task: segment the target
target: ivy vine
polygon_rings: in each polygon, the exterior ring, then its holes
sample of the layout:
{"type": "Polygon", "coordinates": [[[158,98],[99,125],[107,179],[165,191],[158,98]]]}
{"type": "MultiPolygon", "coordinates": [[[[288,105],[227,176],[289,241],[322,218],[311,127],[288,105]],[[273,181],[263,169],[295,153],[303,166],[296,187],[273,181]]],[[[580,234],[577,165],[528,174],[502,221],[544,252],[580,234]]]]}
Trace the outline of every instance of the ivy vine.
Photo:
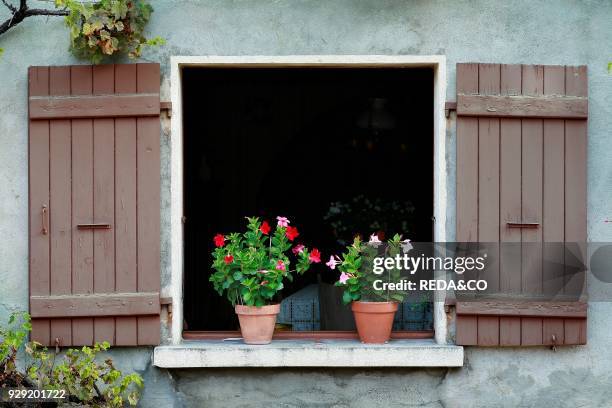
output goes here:
{"type": "MultiPolygon", "coordinates": [[[[65,16],[65,21],[70,33],[70,51],[79,58],[87,59],[95,64],[99,63],[112,56],[124,54],[132,58],[140,57],[144,47],[160,45],[166,43],[161,37],[147,38],[144,33],[145,27],[150,20],[153,9],[148,0],[101,0],[93,2],[83,2],[79,0],[55,0],[55,10],[49,9],[33,9],[28,7],[26,0],[20,0],[18,6],[14,5],[7,0],[0,0],[11,12],[12,16],[0,25],[0,35],[30,16],[65,16]]],[[[0,56],[3,51],[0,47],[0,56]]]]}
{"type": "Polygon", "coordinates": [[[94,63],[100,63],[107,57],[119,53],[127,54],[131,58],[140,57],[144,46],[151,46],[164,44],[164,39],[157,37],[148,40],[144,34],[145,25],[149,22],[153,9],[147,0],[102,0],[96,3],[84,3],[74,0],[56,0],[56,7],[62,7],[68,10],[69,14],[64,18],[70,31],[71,44],[70,49],[77,57],[87,59],[94,63]]]}

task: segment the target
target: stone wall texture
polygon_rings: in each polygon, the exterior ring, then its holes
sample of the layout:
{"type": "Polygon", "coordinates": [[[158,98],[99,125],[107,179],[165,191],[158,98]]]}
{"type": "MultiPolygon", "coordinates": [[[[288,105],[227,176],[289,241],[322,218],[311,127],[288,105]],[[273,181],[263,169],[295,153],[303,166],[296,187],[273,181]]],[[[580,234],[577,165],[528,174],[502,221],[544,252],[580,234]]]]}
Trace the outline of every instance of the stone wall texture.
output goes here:
{"type": "MultiPolygon", "coordinates": [[[[142,60],[161,62],[163,79],[162,94],[167,101],[169,94],[170,57],[176,55],[278,55],[331,54],[446,55],[448,67],[448,100],[455,100],[455,63],[470,62],[589,65],[588,234],[592,242],[612,241],[612,192],[612,76],[607,71],[607,63],[612,60],[612,4],[609,0],[566,1],[396,0],[151,0],[156,10],[149,26],[150,32],[167,38],[167,45],[146,53],[142,60]]],[[[151,366],[151,348],[116,349],[111,352],[120,367],[143,372],[147,384],[142,406],[161,407],[179,406],[234,407],[280,406],[357,407],[394,406],[445,407],[526,407],[554,406],[612,407],[612,303],[594,302],[589,307],[588,346],[551,350],[547,348],[511,349],[466,348],[465,366],[460,369],[226,369],[160,370],[151,366]]],[[[79,63],[68,53],[68,33],[60,17],[32,17],[0,37],[0,47],[6,49],[0,60],[0,322],[12,311],[28,309],[27,176],[27,67],[31,65],[62,65],[79,63]]],[[[167,122],[160,137],[162,148],[162,286],[169,283],[170,189],[170,138],[167,122]]],[[[454,121],[449,122],[447,138],[448,169],[448,230],[454,235],[454,121]]],[[[50,1],[29,1],[33,6],[50,7],[50,1]]],[[[9,17],[6,8],[0,7],[0,20],[9,17]]],[[[590,288],[612,292],[611,287],[590,288]]]]}

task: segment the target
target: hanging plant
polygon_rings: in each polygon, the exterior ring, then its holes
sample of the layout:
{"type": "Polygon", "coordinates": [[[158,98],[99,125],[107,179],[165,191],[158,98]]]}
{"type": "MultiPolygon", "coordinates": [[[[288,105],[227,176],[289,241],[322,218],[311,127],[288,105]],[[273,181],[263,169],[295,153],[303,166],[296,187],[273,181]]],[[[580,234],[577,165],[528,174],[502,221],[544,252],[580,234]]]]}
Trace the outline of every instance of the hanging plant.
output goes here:
{"type": "Polygon", "coordinates": [[[147,39],[143,32],[150,18],[154,8],[145,0],[103,0],[93,3],[84,3],[74,0],[55,0],[56,7],[65,9],[69,12],[65,19],[66,23],[70,30],[71,43],[70,48],[71,52],[78,57],[90,60],[94,64],[99,63],[108,57],[121,53],[126,54],[131,58],[140,57],[143,47],[164,44],[164,40],[159,37],[147,39]]]}

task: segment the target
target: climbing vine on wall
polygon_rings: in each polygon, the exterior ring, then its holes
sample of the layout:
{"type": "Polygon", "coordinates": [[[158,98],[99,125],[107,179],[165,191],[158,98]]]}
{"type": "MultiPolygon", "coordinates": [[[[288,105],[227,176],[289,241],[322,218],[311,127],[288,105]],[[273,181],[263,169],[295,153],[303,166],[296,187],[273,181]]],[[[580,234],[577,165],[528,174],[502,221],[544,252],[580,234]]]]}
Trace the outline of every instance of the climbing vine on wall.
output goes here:
{"type": "Polygon", "coordinates": [[[84,3],[74,0],[56,0],[56,6],[66,8],[69,12],[65,19],[70,31],[71,45],[71,51],[78,57],[88,59],[94,63],[100,63],[105,57],[120,53],[124,53],[133,58],[139,57],[144,46],[159,45],[165,42],[159,36],[148,40],[144,34],[144,29],[150,18],[154,8],[146,0],[102,0],[96,3],[84,3]]]}
{"type": "Polygon", "coordinates": [[[19,6],[14,5],[8,0],[0,0],[10,11],[12,16],[0,25],[0,35],[30,16],[65,16],[65,21],[70,33],[70,51],[79,58],[89,59],[92,63],[99,63],[110,56],[125,54],[131,58],[135,58],[140,56],[144,47],[164,44],[164,40],[159,37],[147,38],[144,33],[145,27],[150,19],[153,9],[148,0],[101,0],[93,2],[83,2],[79,0],[55,0],[55,10],[49,9],[32,9],[28,7],[26,0],[20,0],[19,6]]]}

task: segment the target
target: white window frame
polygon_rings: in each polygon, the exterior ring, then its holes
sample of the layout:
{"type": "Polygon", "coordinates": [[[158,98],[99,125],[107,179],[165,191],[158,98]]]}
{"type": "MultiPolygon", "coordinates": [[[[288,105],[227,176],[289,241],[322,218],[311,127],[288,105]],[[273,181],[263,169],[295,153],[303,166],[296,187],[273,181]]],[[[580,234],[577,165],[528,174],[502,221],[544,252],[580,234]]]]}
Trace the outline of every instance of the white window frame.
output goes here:
{"type": "MultiPolygon", "coordinates": [[[[171,75],[170,79],[172,110],[171,135],[171,276],[169,291],[172,298],[173,315],[171,326],[171,341],[173,345],[181,345],[183,341],[183,278],[184,274],[183,235],[183,116],[181,86],[183,67],[226,67],[230,68],[253,67],[267,67],[284,68],[293,67],[380,68],[390,67],[399,68],[432,67],[434,71],[434,215],[434,242],[446,242],[447,198],[446,121],[444,112],[447,85],[446,66],[446,58],[442,55],[424,56],[402,55],[393,56],[383,55],[303,55],[299,56],[171,56],[171,75]]],[[[434,301],[434,322],[435,342],[439,345],[445,345],[447,341],[448,324],[444,307],[444,293],[436,290],[434,301]]]]}

